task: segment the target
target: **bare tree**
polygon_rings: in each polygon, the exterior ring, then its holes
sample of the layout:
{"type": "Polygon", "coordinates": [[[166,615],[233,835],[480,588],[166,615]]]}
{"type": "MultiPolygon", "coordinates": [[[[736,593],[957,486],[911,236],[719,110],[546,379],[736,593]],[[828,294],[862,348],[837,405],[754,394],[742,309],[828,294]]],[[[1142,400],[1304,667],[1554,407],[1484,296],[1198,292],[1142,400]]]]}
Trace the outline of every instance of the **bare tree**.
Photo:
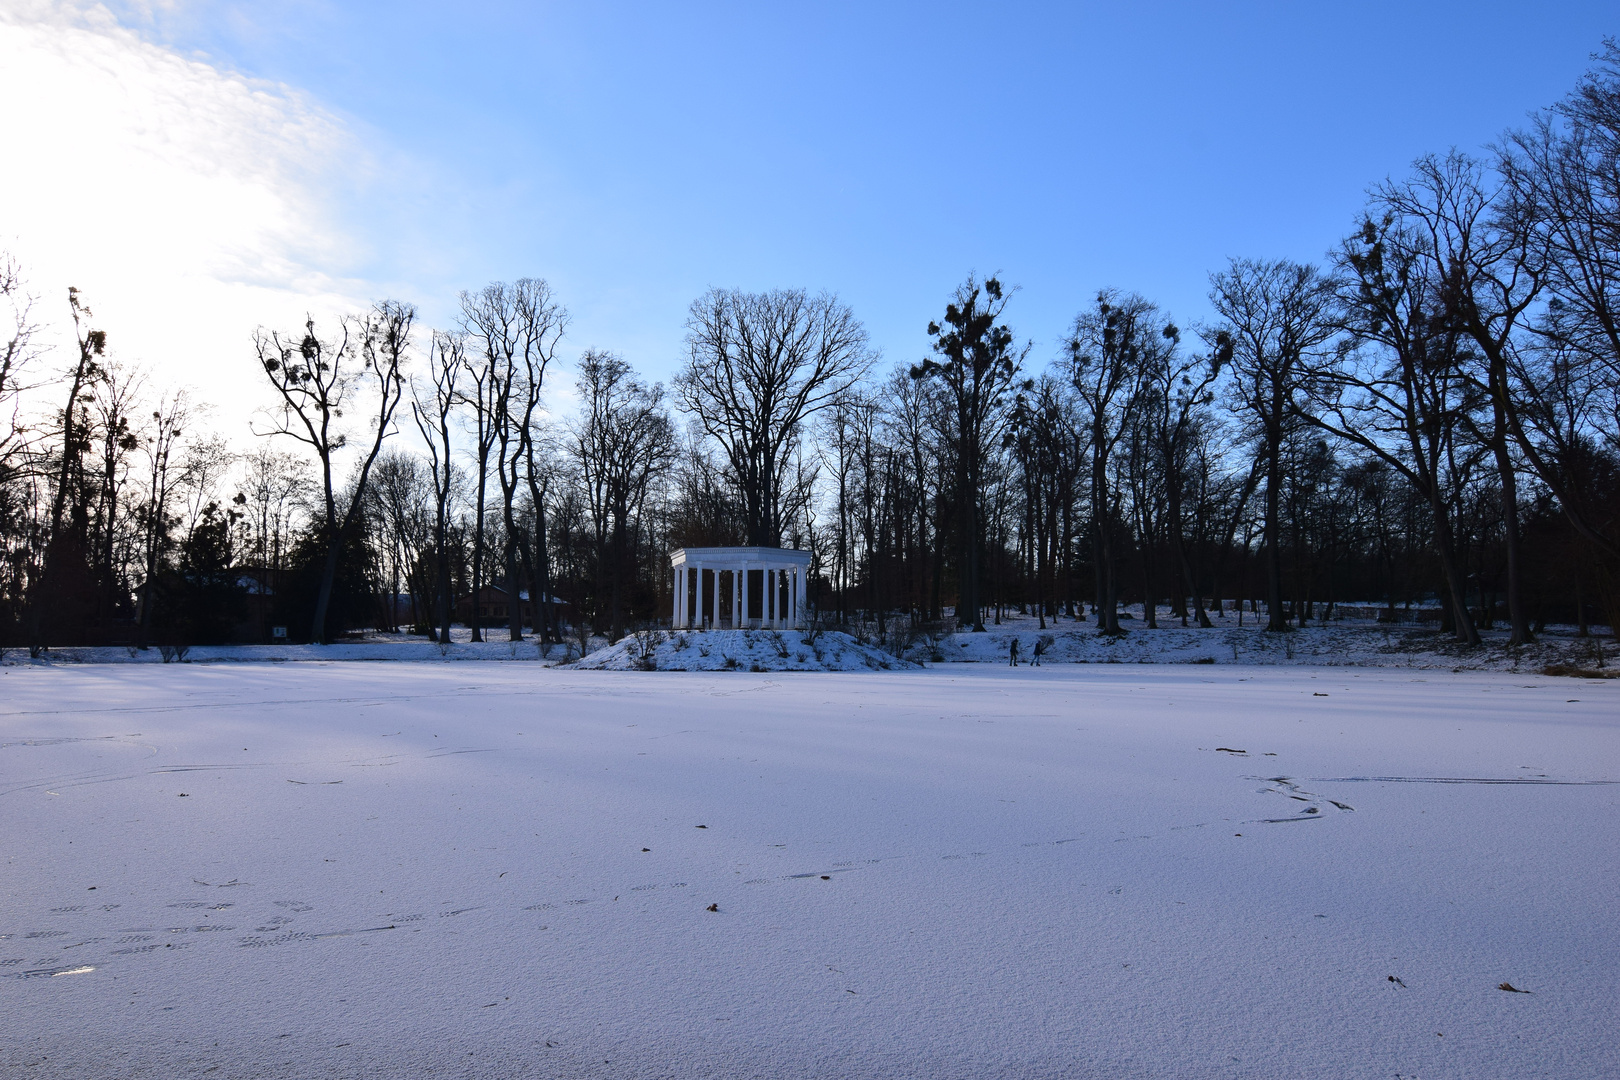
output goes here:
{"type": "Polygon", "coordinates": [[[1148,369],[1145,417],[1164,476],[1165,521],[1173,555],[1183,582],[1172,604],[1184,627],[1188,617],[1182,591],[1191,596],[1198,626],[1208,628],[1212,625],[1204,606],[1202,592],[1194,575],[1186,541],[1184,501],[1189,481],[1188,464],[1207,419],[1208,408],[1214,401],[1213,389],[1231,358],[1231,339],[1216,331],[1208,352],[1185,356],[1176,349],[1181,336],[1174,324],[1167,324],[1162,333],[1170,347],[1162,351],[1162,361],[1148,369]]]}
{"type": "Polygon", "coordinates": [[[1095,606],[1098,629],[1109,635],[1119,635],[1118,607],[1120,586],[1118,564],[1122,543],[1122,492],[1112,479],[1115,450],[1138,425],[1136,416],[1151,372],[1164,364],[1175,339],[1174,330],[1152,303],[1136,295],[1122,295],[1116,290],[1100,291],[1093,307],[1077,316],[1066,345],[1070,381],[1078,392],[1081,404],[1081,420],[1087,432],[1093,548],[1096,580],[1095,606]]]}
{"type": "Polygon", "coordinates": [[[423,561],[434,539],[434,521],[432,508],[434,484],[428,465],[416,454],[396,449],[385,452],[378,458],[368,490],[372,516],[379,527],[371,535],[386,564],[389,587],[385,590],[384,624],[397,630],[397,603],[402,581],[410,599],[412,613],[418,623],[426,621],[432,577],[426,574],[423,561]]]}
{"type": "Polygon", "coordinates": [[[0,341],[0,413],[5,415],[5,426],[0,429],[0,468],[10,468],[16,455],[23,449],[24,427],[20,413],[20,396],[33,388],[31,367],[44,351],[38,343],[39,327],[33,316],[34,297],[27,292],[20,265],[9,252],[0,251],[0,301],[5,304],[3,337],[0,341]]]}
{"type": "Polygon", "coordinates": [[[607,596],[611,639],[617,640],[625,631],[625,587],[636,571],[631,561],[633,533],[639,529],[642,510],[654,477],[672,462],[675,449],[674,428],[663,406],[663,387],[641,383],[627,363],[612,354],[588,349],[579,360],[580,415],[572,427],[569,449],[578,470],[592,524],[595,549],[595,593],[598,599],[607,596]]]}
{"type": "Polygon", "coordinates": [[[271,409],[272,428],[259,434],[287,436],[311,448],[321,469],[322,518],[316,523],[327,548],[310,635],[311,642],[326,643],[326,620],[343,540],[361,512],[370,473],[385,440],[392,431],[393,416],[403,394],[403,369],[416,312],[412,305],[381,300],[364,316],[343,319],[338,340],[321,340],[311,318],[301,336],[256,330],[255,341],[258,362],[280,399],[271,409]],[[344,412],[353,410],[353,401],[369,388],[370,421],[369,444],[362,443],[359,465],[340,505],[334,459],[349,445],[344,412]]]}
{"type": "Polygon", "coordinates": [[[280,595],[283,585],[283,574],[295,524],[313,489],[305,463],[298,455],[277,450],[267,444],[260,444],[254,451],[238,458],[244,464],[241,495],[248,535],[245,549],[256,560],[258,581],[254,588],[253,614],[262,635],[268,633],[269,597],[280,595]]]}
{"type": "Polygon", "coordinates": [[[943,414],[942,389],[935,381],[912,378],[908,364],[899,364],[881,387],[881,421],[886,440],[895,451],[897,476],[906,480],[908,511],[900,526],[908,556],[906,563],[913,576],[909,584],[908,599],[916,622],[940,619],[940,563],[943,559],[941,510],[949,482],[941,465],[941,450],[929,418],[943,414]]]}
{"type": "Polygon", "coordinates": [[[1459,564],[1453,517],[1455,445],[1463,417],[1474,404],[1461,358],[1461,331],[1444,312],[1444,264],[1435,260],[1427,236],[1392,215],[1377,220],[1366,218],[1360,231],[1345,241],[1337,255],[1337,319],[1349,338],[1326,362],[1313,365],[1305,384],[1310,388],[1313,408],[1306,413],[1313,424],[1364,450],[1404,477],[1428,504],[1433,526],[1433,544],[1447,587],[1456,636],[1467,645],[1481,641],[1466,603],[1466,584],[1459,564]]]}
{"type": "Polygon", "coordinates": [[[534,521],[533,580],[532,590],[535,625],[543,648],[548,654],[551,644],[562,640],[561,628],[557,623],[552,593],[553,587],[551,548],[548,525],[554,477],[558,473],[550,441],[541,437],[534,423],[524,433],[521,445],[525,468],[524,472],[534,521]]]}
{"type": "Polygon", "coordinates": [[[94,386],[101,377],[107,339],[105,332],[87,325],[93,313],[82,303],[77,288],[69,287],[68,300],[75,330],[76,358],[66,377],[68,393],[60,414],[58,458],[52,471],[54,485],[44,542],[43,565],[29,601],[29,648],[35,656],[48,647],[51,628],[80,614],[88,553],[88,495],[90,487],[84,464],[90,449],[90,418],[87,406],[94,386]]]}
{"type": "Polygon", "coordinates": [[[450,505],[453,492],[454,472],[451,438],[451,417],[460,400],[457,385],[466,367],[464,335],[435,332],[430,343],[428,373],[431,391],[413,381],[413,417],[428,451],[435,506],[433,545],[435,560],[435,581],[432,604],[436,640],[446,645],[451,641],[450,629],[453,605],[449,543],[450,505]]]}
{"type": "Polygon", "coordinates": [[[847,604],[853,577],[853,543],[851,525],[856,495],[853,489],[858,459],[854,429],[855,393],[850,393],[823,413],[818,441],[820,459],[832,476],[835,489],[833,497],[833,529],[830,572],[837,622],[842,626],[848,619],[847,604]]]}
{"type": "Polygon", "coordinates": [[[152,621],[158,575],[168,551],[173,520],[171,505],[181,474],[175,454],[179,441],[189,428],[192,419],[189,393],[183,388],[165,394],[159,398],[141,442],[147,463],[145,500],[139,512],[142,535],[143,572],[137,606],[137,644],[145,649],[152,621]]]}
{"type": "Polygon", "coordinates": [[[983,501],[986,464],[1011,419],[1009,396],[1030,346],[1019,348],[1010,329],[1000,321],[1011,295],[994,276],[981,283],[970,277],[955,293],[941,322],[931,322],[928,327],[934,355],[911,369],[913,379],[935,378],[943,385],[947,412],[942,431],[955,463],[956,528],[959,552],[957,620],[983,632],[981,562],[983,539],[983,501]]]}
{"type": "MultiPolygon", "coordinates": [[[[509,640],[522,641],[519,559],[532,566],[527,538],[514,510],[525,466],[530,458],[532,431],[540,405],[546,368],[554,358],[568,321],[567,311],[558,304],[545,280],[524,278],[511,285],[492,283],[476,294],[461,293],[462,325],[482,349],[475,381],[482,389],[480,415],[488,408],[488,435],[496,455],[496,470],[502,496],[502,518],[505,536],[503,556],[509,599],[509,640]]],[[[538,614],[544,598],[536,596],[531,600],[538,614]]]]}
{"type": "Polygon", "coordinates": [[[242,456],[247,467],[243,479],[252,531],[250,549],[261,567],[271,572],[271,588],[284,565],[297,508],[308,493],[309,483],[299,459],[294,455],[277,451],[262,444],[255,452],[242,456]]]}
{"type": "Polygon", "coordinates": [[[131,547],[131,537],[126,527],[127,510],[122,499],[130,477],[130,454],[139,447],[139,435],[130,420],[145,381],[141,374],[109,362],[92,388],[90,408],[95,420],[95,449],[99,474],[96,486],[97,548],[93,560],[102,619],[111,618],[130,601],[130,582],[124,572],[129,563],[119,546],[131,547]]]}
{"type": "Polygon", "coordinates": [[[1500,486],[1507,562],[1507,595],[1513,645],[1525,643],[1531,638],[1528,614],[1522,599],[1517,468],[1511,453],[1517,406],[1512,381],[1515,347],[1527,315],[1543,289],[1542,261],[1535,245],[1525,244],[1516,229],[1504,225],[1503,191],[1493,190],[1480,163],[1454,151],[1444,158],[1424,157],[1416,163],[1414,176],[1403,183],[1381,185],[1375,196],[1376,205],[1400,221],[1416,242],[1412,252],[1435,267],[1423,275],[1432,279],[1442,315],[1453,321],[1475,348],[1458,356],[1490,405],[1490,420],[1482,423],[1471,410],[1459,418],[1492,454],[1500,486]]]}
{"type": "Polygon", "coordinates": [[[1056,617],[1059,600],[1057,580],[1059,566],[1066,566],[1067,538],[1065,527],[1080,487],[1080,472],[1086,460],[1082,440],[1077,437],[1084,426],[1077,414],[1075,397],[1066,381],[1047,374],[1027,386],[1015,405],[1013,429],[1008,438],[1021,487],[1023,516],[1021,541],[1039,627],[1044,631],[1048,613],[1056,617]]]}
{"type": "Polygon", "coordinates": [[[1557,496],[1560,509],[1580,535],[1611,560],[1620,561],[1620,519],[1600,480],[1620,454],[1620,169],[1620,40],[1610,38],[1574,92],[1552,109],[1533,118],[1530,129],[1509,133],[1498,152],[1498,166],[1512,195],[1506,214],[1520,241],[1534,257],[1551,297],[1514,374],[1519,407],[1508,415],[1514,442],[1535,474],[1557,496]]]}
{"type": "Polygon", "coordinates": [[[180,523],[182,532],[188,536],[199,524],[208,505],[219,501],[222,485],[232,472],[238,459],[229,442],[219,434],[205,431],[193,434],[183,447],[179,462],[180,474],[178,487],[184,498],[183,508],[184,516],[180,523]]]}
{"type": "Polygon", "coordinates": [[[865,330],[848,307],[826,292],[812,297],[803,290],[775,290],[764,294],[714,289],[692,303],[686,326],[687,361],[675,380],[676,399],[723,452],[743,510],[747,543],[756,546],[778,547],[785,530],[793,453],[807,420],[836,401],[864,375],[873,360],[865,330]]]}
{"type": "Polygon", "coordinates": [[[1259,438],[1266,485],[1264,516],[1269,631],[1289,630],[1282,602],[1281,519],[1280,501],[1284,482],[1282,465],[1284,439],[1299,415],[1299,382],[1308,357],[1330,339],[1334,332],[1326,313],[1332,290],[1315,267],[1290,261],[1233,260],[1228,269],[1211,275],[1211,302],[1222,319],[1233,348],[1234,389],[1238,407],[1248,414],[1259,438]]]}
{"type": "MultiPolygon", "coordinates": [[[[485,583],[486,507],[490,466],[498,435],[497,414],[504,408],[503,383],[486,350],[483,356],[468,359],[464,366],[465,378],[459,391],[460,403],[471,408],[473,441],[470,449],[473,465],[471,476],[473,488],[473,527],[470,589],[471,593],[470,640],[476,642],[484,641],[482,618],[481,595],[485,583]]],[[[464,340],[474,332],[465,325],[460,333],[464,340]]]]}

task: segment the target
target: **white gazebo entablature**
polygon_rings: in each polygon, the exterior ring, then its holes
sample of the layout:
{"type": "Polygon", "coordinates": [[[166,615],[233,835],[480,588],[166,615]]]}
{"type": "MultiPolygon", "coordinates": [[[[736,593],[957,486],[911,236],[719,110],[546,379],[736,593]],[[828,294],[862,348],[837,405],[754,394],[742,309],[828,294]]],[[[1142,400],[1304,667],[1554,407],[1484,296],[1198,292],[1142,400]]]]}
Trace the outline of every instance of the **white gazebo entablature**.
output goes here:
{"type": "Polygon", "coordinates": [[[677,629],[798,628],[802,626],[810,552],[768,547],[706,547],[681,549],[672,553],[673,599],[672,626],[677,629]]]}

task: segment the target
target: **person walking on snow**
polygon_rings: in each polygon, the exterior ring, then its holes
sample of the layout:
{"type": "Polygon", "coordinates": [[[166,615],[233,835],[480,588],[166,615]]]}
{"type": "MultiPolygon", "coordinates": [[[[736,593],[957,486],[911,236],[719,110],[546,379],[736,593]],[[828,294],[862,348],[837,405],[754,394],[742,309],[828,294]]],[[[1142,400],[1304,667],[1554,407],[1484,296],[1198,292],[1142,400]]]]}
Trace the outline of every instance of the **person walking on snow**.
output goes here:
{"type": "Polygon", "coordinates": [[[1038,638],[1033,649],[1033,655],[1032,666],[1040,666],[1044,642],[1038,638]]]}
{"type": "Polygon", "coordinates": [[[1018,651],[1019,645],[1018,640],[1015,636],[1011,641],[1010,646],[1010,666],[1014,667],[1018,666],[1018,651]]]}

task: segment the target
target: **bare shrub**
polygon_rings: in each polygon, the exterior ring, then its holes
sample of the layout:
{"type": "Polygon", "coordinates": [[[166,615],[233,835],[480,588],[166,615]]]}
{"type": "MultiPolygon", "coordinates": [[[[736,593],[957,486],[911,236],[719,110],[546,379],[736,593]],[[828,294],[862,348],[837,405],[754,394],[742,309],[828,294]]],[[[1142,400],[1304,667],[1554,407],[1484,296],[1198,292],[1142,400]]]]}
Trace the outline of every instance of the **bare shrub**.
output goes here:
{"type": "Polygon", "coordinates": [[[628,636],[627,651],[632,661],[639,670],[650,671],[657,669],[657,648],[665,639],[664,631],[648,629],[638,629],[628,636]]]}

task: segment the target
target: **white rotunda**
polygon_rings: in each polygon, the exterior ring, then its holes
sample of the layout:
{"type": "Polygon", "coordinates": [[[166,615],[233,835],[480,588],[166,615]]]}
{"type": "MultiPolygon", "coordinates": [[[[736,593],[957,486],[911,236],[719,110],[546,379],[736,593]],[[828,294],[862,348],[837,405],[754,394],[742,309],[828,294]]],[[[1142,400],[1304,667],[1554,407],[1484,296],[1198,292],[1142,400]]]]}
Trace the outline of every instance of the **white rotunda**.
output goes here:
{"type": "Polygon", "coordinates": [[[671,556],[674,594],[671,626],[677,629],[736,629],[755,628],[786,629],[802,627],[810,552],[768,547],[706,547],[677,549],[671,556]]]}

